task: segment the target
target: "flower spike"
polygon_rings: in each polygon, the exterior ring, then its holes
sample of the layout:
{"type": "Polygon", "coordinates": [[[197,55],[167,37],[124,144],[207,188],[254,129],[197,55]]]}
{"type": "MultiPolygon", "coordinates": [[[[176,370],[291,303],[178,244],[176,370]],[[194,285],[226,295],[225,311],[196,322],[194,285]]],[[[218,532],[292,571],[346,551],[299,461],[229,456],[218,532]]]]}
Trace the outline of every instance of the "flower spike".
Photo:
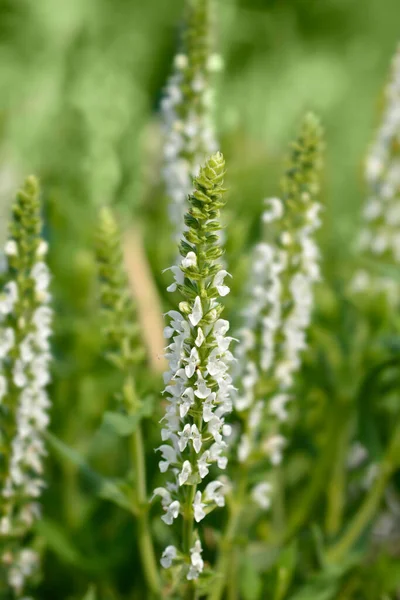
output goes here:
{"type": "Polygon", "coordinates": [[[227,337],[230,323],[220,318],[223,308],[219,300],[230,291],[223,281],[228,274],[218,261],[223,253],[218,237],[220,209],[225,205],[223,183],[225,164],[222,154],[216,153],[204,164],[194,182],[194,190],[189,199],[190,208],[185,216],[187,227],[180,245],[182,259],[178,270],[174,271],[175,285],[182,297],[178,311],[168,312],[169,322],[164,334],[170,342],[166,350],[170,371],[165,374],[167,407],[163,423],[160,468],[161,472],[168,472],[173,476],[165,488],[158,488],[155,493],[161,496],[165,522],[171,524],[180,516],[184,519],[185,539],[179,552],[168,546],[160,563],[164,566],[179,566],[187,580],[197,580],[203,569],[201,541],[193,531],[193,522],[198,523],[215,507],[224,505],[224,486],[219,480],[211,481],[203,488],[203,481],[208,475],[214,463],[221,469],[226,468],[227,462],[224,452],[226,448],[226,439],[231,427],[224,423],[225,415],[231,411],[232,380],[229,371],[229,364],[233,359],[228,347],[233,338],[227,337]]]}

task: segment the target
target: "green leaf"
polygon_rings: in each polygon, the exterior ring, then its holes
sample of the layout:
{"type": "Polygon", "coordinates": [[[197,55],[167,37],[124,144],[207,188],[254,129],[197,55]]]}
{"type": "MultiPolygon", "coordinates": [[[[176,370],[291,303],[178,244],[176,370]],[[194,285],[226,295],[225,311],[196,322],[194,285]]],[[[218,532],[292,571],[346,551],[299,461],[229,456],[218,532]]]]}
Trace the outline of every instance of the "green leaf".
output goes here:
{"type": "Polygon", "coordinates": [[[88,562],[86,559],[75,546],[72,540],[67,535],[64,529],[56,522],[50,519],[44,518],[38,520],[35,526],[36,530],[45,541],[48,547],[60,558],[65,562],[81,569],[88,566],[88,562]]]}
{"type": "Polygon", "coordinates": [[[274,600],[283,600],[286,596],[292,580],[297,560],[297,542],[295,541],[282,551],[277,562],[277,577],[275,591],[274,600]]]}
{"type": "Polygon", "coordinates": [[[135,430],[137,426],[141,419],[141,415],[137,413],[130,415],[125,415],[121,413],[114,411],[106,411],[103,418],[103,426],[109,429],[115,434],[122,437],[130,436],[135,430]]]}
{"type": "Polygon", "coordinates": [[[94,586],[90,586],[90,587],[87,592],[83,598],[83,600],[97,600],[97,594],[96,594],[94,586]]]}
{"type": "Polygon", "coordinates": [[[48,432],[46,435],[47,440],[59,456],[75,464],[85,478],[93,493],[99,497],[110,501],[122,508],[130,512],[135,512],[135,507],[126,490],[122,488],[126,486],[125,482],[120,482],[104,477],[90,467],[82,456],[78,452],[67,445],[54,435],[48,432]]]}
{"type": "Polygon", "coordinates": [[[155,397],[153,396],[146,396],[140,404],[137,410],[132,414],[125,414],[115,411],[107,411],[104,415],[102,425],[106,428],[110,430],[116,435],[123,437],[130,436],[136,429],[142,419],[150,417],[153,413],[155,397]]]}
{"type": "Polygon", "coordinates": [[[240,597],[244,600],[258,600],[261,598],[262,586],[262,579],[260,573],[256,569],[253,562],[249,556],[245,556],[242,561],[240,572],[240,577],[239,584],[241,595],[240,597]]]}
{"type": "Polygon", "coordinates": [[[356,554],[351,554],[344,558],[340,565],[333,565],[327,566],[319,573],[312,578],[310,582],[303,587],[296,593],[288,598],[291,600],[336,600],[340,589],[342,579],[359,561],[359,556],[356,554]]]}
{"type": "Polygon", "coordinates": [[[361,384],[357,399],[359,419],[359,429],[358,436],[361,442],[367,449],[371,457],[376,460],[380,460],[383,454],[383,449],[377,424],[374,411],[374,402],[376,397],[380,395],[379,388],[379,381],[383,374],[386,374],[389,369],[398,369],[398,358],[396,357],[384,361],[368,371],[364,379],[361,384]]]}

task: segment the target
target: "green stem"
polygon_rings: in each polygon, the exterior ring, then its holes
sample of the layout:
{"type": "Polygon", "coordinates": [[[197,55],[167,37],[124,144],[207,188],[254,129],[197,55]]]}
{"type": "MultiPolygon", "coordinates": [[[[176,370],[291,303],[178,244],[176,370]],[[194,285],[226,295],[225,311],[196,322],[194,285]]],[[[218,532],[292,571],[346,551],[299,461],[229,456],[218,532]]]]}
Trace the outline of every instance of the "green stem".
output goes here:
{"type": "Polygon", "coordinates": [[[331,418],[326,444],[313,471],[313,476],[310,483],[305,490],[302,496],[297,502],[297,508],[292,512],[286,529],[283,534],[273,541],[276,545],[286,544],[297,532],[307,520],[318,499],[323,492],[326,483],[326,479],[332,464],[334,453],[335,440],[344,422],[344,415],[339,415],[334,413],[331,418]]]}
{"type": "Polygon", "coordinates": [[[328,550],[325,556],[327,563],[337,563],[341,561],[346,554],[351,548],[372,520],[377,509],[381,501],[388,482],[391,476],[399,464],[400,438],[400,426],[394,434],[386,456],[380,466],[379,474],[376,480],[373,484],[360,509],[354,517],[346,531],[340,540],[328,550]]]}
{"type": "Polygon", "coordinates": [[[227,600],[239,600],[239,587],[237,583],[237,577],[239,565],[238,562],[238,548],[233,547],[231,557],[232,558],[231,563],[231,576],[227,584],[227,600]]]}
{"type": "Polygon", "coordinates": [[[139,423],[136,429],[132,436],[132,450],[136,479],[136,499],[138,510],[137,521],[138,519],[138,543],[140,555],[145,577],[148,586],[152,593],[158,598],[161,594],[161,587],[152,539],[151,538],[148,514],[148,502],[146,486],[146,477],[145,460],[143,440],[141,425],[139,423]]]}
{"type": "Polygon", "coordinates": [[[348,427],[344,426],[342,432],[339,432],[337,438],[336,451],[333,468],[332,476],[328,482],[327,497],[326,532],[328,537],[332,538],[337,535],[341,528],[345,503],[346,483],[346,461],[348,445],[348,427]]]}
{"type": "MultiPolygon", "coordinates": [[[[188,486],[188,488],[183,516],[183,530],[182,534],[183,538],[183,548],[186,555],[190,557],[190,549],[192,548],[193,538],[194,515],[192,506],[196,492],[197,485],[188,486]]],[[[195,600],[196,596],[196,589],[194,581],[190,581],[186,587],[185,600],[195,600]]]]}
{"type": "Polygon", "coordinates": [[[220,600],[227,583],[231,561],[232,554],[234,547],[234,542],[241,516],[247,481],[246,473],[242,469],[238,484],[238,490],[233,501],[225,531],[220,544],[220,551],[216,566],[216,572],[218,576],[208,597],[208,600],[220,600]]]}

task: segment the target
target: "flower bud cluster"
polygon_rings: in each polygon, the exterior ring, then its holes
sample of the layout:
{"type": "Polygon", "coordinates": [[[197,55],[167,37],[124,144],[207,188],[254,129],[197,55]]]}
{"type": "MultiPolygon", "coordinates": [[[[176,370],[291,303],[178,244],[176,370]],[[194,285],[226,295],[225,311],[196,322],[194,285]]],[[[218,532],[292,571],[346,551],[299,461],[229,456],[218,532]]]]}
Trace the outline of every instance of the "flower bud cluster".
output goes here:
{"type": "Polygon", "coordinates": [[[166,413],[162,420],[162,445],[157,449],[161,454],[159,468],[162,473],[169,472],[172,477],[164,488],[157,488],[153,494],[160,496],[164,514],[162,520],[170,526],[181,515],[188,532],[181,551],[169,545],[164,552],[161,563],[165,568],[173,565],[181,569],[188,580],[197,579],[203,569],[200,538],[192,532],[193,521],[198,523],[215,507],[224,505],[224,484],[218,479],[202,484],[216,464],[219,469],[225,469],[227,465],[225,438],[231,434],[231,427],[225,423],[225,417],[232,409],[231,395],[233,388],[228,366],[234,358],[229,349],[232,339],[228,336],[229,322],[221,318],[223,308],[219,300],[230,292],[225,280],[228,274],[217,261],[223,253],[219,243],[219,211],[224,204],[223,193],[224,159],[218,152],[207,161],[194,182],[195,191],[189,197],[190,208],[185,217],[187,228],[180,246],[182,258],[179,267],[172,267],[175,281],[168,290],[179,292],[182,298],[178,309],[168,312],[169,324],[165,330],[165,336],[169,341],[166,354],[170,369],[165,375],[166,413]]]}
{"type": "MultiPolygon", "coordinates": [[[[100,299],[102,310],[107,359],[127,377],[133,377],[133,369],[145,358],[145,352],[142,344],[135,306],[129,287],[127,275],[124,266],[124,261],[121,243],[121,233],[112,211],[105,207],[101,209],[96,239],[96,255],[100,285],[100,299]]],[[[133,399],[132,395],[124,394],[125,408],[128,412],[137,409],[131,404],[139,402],[137,398],[133,399]]]]}
{"type": "Polygon", "coordinates": [[[49,293],[50,273],[45,261],[47,244],[40,236],[42,225],[40,217],[39,191],[37,181],[31,176],[18,194],[14,206],[9,238],[5,245],[8,267],[6,275],[7,280],[0,295],[0,415],[2,446],[0,450],[1,457],[0,540],[1,549],[0,570],[5,568],[7,581],[16,598],[22,597],[29,579],[37,571],[38,557],[32,549],[23,547],[23,540],[40,514],[39,498],[45,483],[43,476],[43,458],[46,454],[43,436],[49,421],[48,411],[50,404],[46,389],[50,379],[49,366],[51,359],[49,340],[51,333],[52,310],[49,306],[51,298],[49,293]]]}

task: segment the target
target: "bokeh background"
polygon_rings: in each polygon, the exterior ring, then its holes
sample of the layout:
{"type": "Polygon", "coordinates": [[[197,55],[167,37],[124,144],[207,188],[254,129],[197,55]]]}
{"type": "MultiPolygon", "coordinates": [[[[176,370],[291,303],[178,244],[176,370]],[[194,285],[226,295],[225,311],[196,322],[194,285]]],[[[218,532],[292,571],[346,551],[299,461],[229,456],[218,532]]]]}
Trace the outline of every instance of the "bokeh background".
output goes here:
{"type": "MultiPolygon", "coordinates": [[[[102,204],[113,204],[127,230],[131,229],[143,255],[139,262],[156,307],[168,307],[163,270],[175,256],[161,176],[161,138],[159,104],[177,46],[183,10],[183,0],[0,0],[0,236],[5,239],[6,216],[13,194],[26,174],[37,173],[42,183],[56,314],[52,431],[103,474],[121,478],[130,466],[125,442],[114,437],[102,426],[102,416],[118,387],[118,380],[102,357],[97,306],[93,241],[95,217],[102,204]]],[[[364,198],[363,161],[380,114],[390,61],[399,39],[399,0],[218,0],[215,13],[215,44],[226,65],[217,82],[216,125],[228,168],[227,259],[235,277],[232,289],[238,296],[246,276],[249,250],[259,234],[258,221],[264,197],[277,194],[288,142],[295,136],[299,119],[310,108],[319,114],[326,132],[326,166],[323,177],[324,224],[320,237],[325,278],[333,283],[353,260],[353,244],[360,220],[360,209],[364,198]]],[[[132,588],[140,589],[141,573],[135,546],[135,527],[130,517],[105,498],[94,478],[74,462],[59,457],[52,451],[48,461],[49,486],[44,497],[44,519],[39,525],[44,553],[44,575],[38,597],[44,600],[81,598],[93,582],[101,600],[144,598],[132,588]]],[[[161,387],[161,360],[152,377],[143,374],[143,393],[156,394],[161,387]]],[[[154,527],[161,546],[165,534],[155,513],[154,527]]],[[[148,438],[158,438],[156,425],[148,424],[148,438]]],[[[159,324],[156,316],[149,326],[157,339],[159,324]]],[[[156,471],[155,458],[149,453],[149,472],[156,471]]],[[[230,305],[234,320],[238,311],[230,305]]]]}

